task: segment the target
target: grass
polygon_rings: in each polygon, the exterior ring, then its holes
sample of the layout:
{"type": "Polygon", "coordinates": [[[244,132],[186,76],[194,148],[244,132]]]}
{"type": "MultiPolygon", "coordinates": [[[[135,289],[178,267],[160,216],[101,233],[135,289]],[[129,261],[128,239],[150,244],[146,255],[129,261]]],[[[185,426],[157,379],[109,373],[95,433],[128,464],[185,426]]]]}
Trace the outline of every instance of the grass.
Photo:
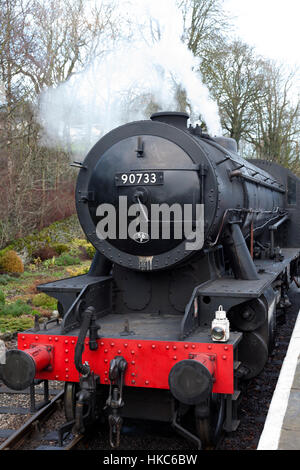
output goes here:
{"type": "Polygon", "coordinates": [[[69,266],[76,265],[80,264],[80,259],[77,257],[75,257],[67,253],[65,253],[56,258],[55,264],[58,266],[69,266]]]}
{"type": "Polygon", "coordinates": [[[34,325],[34,321],[33,317],[29,317],[24,315],[22,316],[17,318],[5,317],[0,317],[0,332],[3,333],[14,333],[26,330],[32,328],[34,325]]]}
{"type": "Polygon", "coordinates": [[[29,315],[33,315],[39,312],[33,310],[30,306],[22,300],[20,299],[19,299],[14,302],[6,304],[1,305],[0,308],[0,317],[19,317],[25,314],[29,315]]]}
{"type": "Polygon", "coordinates": [[[41,307],[47,309],[55,310],[57,307],[57,301],[53,298],[44,293],[40,293],[36,295],[35,295],[32,300],[32,304],[36,307],[41,307]]]}

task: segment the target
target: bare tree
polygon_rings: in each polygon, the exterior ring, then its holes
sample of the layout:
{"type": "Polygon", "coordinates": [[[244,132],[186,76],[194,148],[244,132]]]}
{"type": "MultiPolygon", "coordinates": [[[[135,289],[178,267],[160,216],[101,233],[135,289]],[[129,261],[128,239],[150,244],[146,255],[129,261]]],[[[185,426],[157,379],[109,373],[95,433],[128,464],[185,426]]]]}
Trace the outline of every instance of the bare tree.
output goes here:
{"type": "Polygon", "coordinates": [[[17,126],[16,120],[16,116],[20,99],[26,92],[26,85],[23,83],[21,70],[25,60],[24,48],[28,48],[31,39],[27,29],[26,21],[29,11],[28,2],[24,0],[4,0],[0,12],[0,79],[3,86],[3,100],[1,108],[1,114],[2,130],[0,140],[0,145],[5,151],[9,177],[12,178],[13,168],[13,164],[12,145],[14,137],[14,132],[17,126]]]}
{"type": "Polygon", "coordinates": [[[89,64],[92,58],[102,53],[104,40],[107,35],[114,36],[116,32],[113,27],[113,14],[115,3],[78,0],[67,0],[63,2],[59,0],[32,0],[32,5],[34,16],[31,27],[38,45],[37,49],[33,52],[27,51],[27,65],[22,69],[22,73],[30,78],[37,94],[45,87],[49,87],[64,82],[73,74],[89,64]]]}
{"type": "Polygon", "coordinates": [[[48,222],[50,213],[54,214],[57,209],[65,216],[61,202],[65,199],[59,197],[61,187],[67,188],[69,184],[73,185],[74,173],[69,170],[69,157],[60,149],[48,149],[42,146],[40,140],[40,127],[35,118],[32,104],[36,103],[40,92],[45,87],[54,86],[66,80],[82,68],[88,65],[93,57],[102,53],[106,46],[106,39],[117,36],[118,28],[112,26],[120,10],[114,10],[116,0],[112,1],[104,0],[67,0],[63,2],[56,0],[2,0],[0,12],[0,85],[1,89],[0,114],[0,171],[2,183],[0,214],[0,245],[4,244],[11,238],[25,234],[33,228],[48,222]]]}
{"type": "Polygon", "coordinates": [[[223,0],[178,0],[178,4],[182,11],[184,22],[184,32],[183,39],[195,56],[204,57],[208,51],[216,50],[220,45],[224,39],[225,34],[231,29],[230,21],[223,7],[223,0]]]}
{"type": "Polygon", "coordinates": [[[255,122],[256,124],[248,136],[248,141],[252,143],[259,157],[273,160],[298,172],[300,171],[299,146],[300,135],[299,130],[300,102],[296,95],[295,79],[297,71],[290,71],[287,75],[283,67],[277,65],[273,62],[269,61],[260,61],[261,73],[263,77],[262,92],[260,98],[254,100],[253,107],[256,117],[255,122]]]}
{"type": "Polygon", "coordinates": [[[258,62],[253,49],[239,40],[235,40],[233,43],[225,44],[220,52],[215,51],[202,61],[202,71],[206,82],[217,101],[220,109],[223,129],[225,129],[230,137],[234,138],[239,145],[242,138],[250,132],[253,125],[253,103],[259,101],[263,92],[262,88],[263,78],[258,62]]]}

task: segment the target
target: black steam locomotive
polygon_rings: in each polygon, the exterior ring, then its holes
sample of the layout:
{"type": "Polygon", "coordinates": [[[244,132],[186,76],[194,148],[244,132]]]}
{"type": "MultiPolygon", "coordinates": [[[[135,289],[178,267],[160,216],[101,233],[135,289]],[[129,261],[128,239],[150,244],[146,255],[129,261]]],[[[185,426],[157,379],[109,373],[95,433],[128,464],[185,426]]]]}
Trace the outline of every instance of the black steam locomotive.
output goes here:
{"type": "Polygon", "coordinates": [[[288,287],[298,273],[300,246],[300,179],[283,167],[267,161],[242,159],[238,154],[235,141],[226,137],[211,138],[198,127],[187,127],[188,114],[165,112],[152,115],[151,120],[130,123],[111,131],[94,146],[82,163],[74,163],[80,169],[76,190],[76,203],[79,220],[87,237],[97,250],[88,274],[42,285],[38,289],[57,299],[60,319],[43,330],[37,329],[18,334],[18,349],[7,352],[6,363],[2,368],[2,379],[10,388],[23,389],[38,379],[65,381],[65,411],[67,423],[63,429],[83,432],[92,421],[108,419],[111,446],[118,446],[123,417],[167,421],[181,434],[195,443],[198,448],[215,445],[222,430],[234,431],[238,425],[239,380],[251,378],[259,374],[266,362],[274,341],[277,314],[289,305],[288,287]],[[125,230],[131,226],[131,236],[124,230],[123,215],[131,204],[138,208],[138,221],[129,210],[125,230]],[[183,234],[184,222],[182,215],[187,206],[191,231],[183,234]],[[169,210],[170,218],[165,220],[166,212],[151,212],[153,206],[169,210]],[[152,221],[156,223],[154,233],[147,230],[152,221]]]}

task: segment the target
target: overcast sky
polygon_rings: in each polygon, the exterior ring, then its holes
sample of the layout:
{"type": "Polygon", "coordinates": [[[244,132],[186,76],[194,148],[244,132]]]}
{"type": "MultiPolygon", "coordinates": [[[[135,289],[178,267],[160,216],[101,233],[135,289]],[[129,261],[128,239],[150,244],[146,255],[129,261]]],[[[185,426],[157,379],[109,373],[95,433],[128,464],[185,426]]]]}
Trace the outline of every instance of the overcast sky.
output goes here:
{"type": "Polygon", "coordinates": [[[233,21],[237,31],[237,35],[241,37],[245,42],[256,47],[258,53],[266,57],[285,62],[291,65],[300,65],[300,0],[224,0],[224,5],[230,15],[236,17],[233,21]]]}

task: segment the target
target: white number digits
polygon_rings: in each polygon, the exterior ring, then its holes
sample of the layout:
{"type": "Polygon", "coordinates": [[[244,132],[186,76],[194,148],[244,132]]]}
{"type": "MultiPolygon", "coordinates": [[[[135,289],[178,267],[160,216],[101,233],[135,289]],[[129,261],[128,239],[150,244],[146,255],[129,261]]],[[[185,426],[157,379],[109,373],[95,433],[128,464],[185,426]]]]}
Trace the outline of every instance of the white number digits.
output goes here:
{"type": "Polygon", "coordinates": [[[156,183],[156,175],[157,174],[153,173],[151,175],[151,183],[154,183],[152,184],[156,183]]]}
{"type": "Polygon", "coordinates": [[[153,172],[154,173],[125,173],[121,174],[121,180],[123,185],[129,185],[148,184],[157,184],[158,179],[157,177],[157,173],[153,172]]]}
{"type": "Polygon", "coordinates": [[[125,184],[126,184],[128,180],[128,175],[126,174],[122,174],[121,178],[124,185],[125,184]]]}

